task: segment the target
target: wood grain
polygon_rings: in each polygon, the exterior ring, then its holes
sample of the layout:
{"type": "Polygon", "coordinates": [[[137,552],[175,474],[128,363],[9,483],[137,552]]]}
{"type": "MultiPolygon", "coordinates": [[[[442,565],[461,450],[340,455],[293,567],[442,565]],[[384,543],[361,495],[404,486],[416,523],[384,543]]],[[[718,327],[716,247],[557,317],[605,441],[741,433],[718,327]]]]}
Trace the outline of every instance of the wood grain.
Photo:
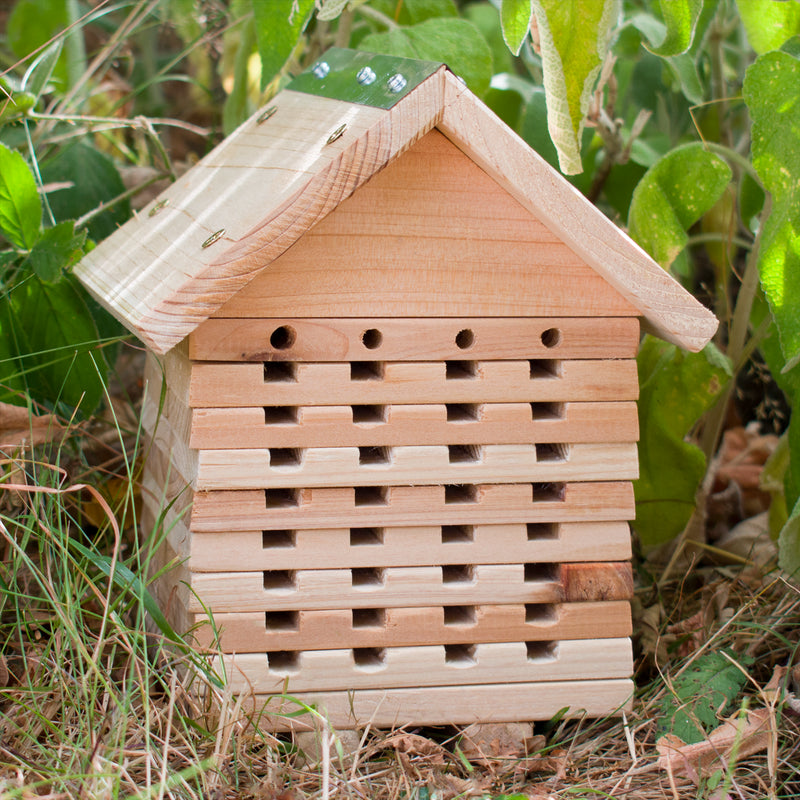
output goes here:
{"type": "Polygon", "coordinates": [[[513,605],[467,605],[460,607],[439,607],[313,610],[271,614],[256,612],[215,613],[214,622],[220,638],[215,642],[210,624],[203,624],[204,614],[193,618],[200,646],[219,648],[228,653],[262,652],[281,650],[339,649],[343,647],[366,648],[416,645],[516,641],[552,641],[568,639],[603,639],[630,636],[632,630],[630,604],[624,600],[574,603],[513,605]]]}
{"type": "Polygon", "coordinates": [[[247,530],[350,527],[477,524],[486,523],[613,521],[632,519],[635,514],[632,485],[627,481],[536,485],[526,484],[498,484],[471,486],[453,486],[389,487],[383,490],[357,492],[352,488],[305,489],[271,494],[259,490],[239,491],[199,492],[195,495],[190,528],[197,532],[221,532],[247,530]]]}
{"type": "Polygon", "coordinates": [[[666,340],[693,351],[699,351],[714,334],[718,325],[716,318],[687,292],[665,271],[573,187],[561,178],[535,151],[525,146],[521,139],[450,73],[446,73],[445,110],[438,127],[452,142],[489,174],[527,209],[582,257],[612,286],[642,312],[647,328],[666,340]]]}
{"type": "Polygon", "coordinates": [[[208,608],[213,612],[262,611],[285,611],[309,609],[414,607],[420,605],[423,597],[425,606],[570,602],[591,602],[599,600],[627,600],[632,596],[630,565],[584,564],[570,566],[570,571],[580,571],[582,575],[581,591],[571,597],[571,587],[563,584],[563,572],[557,564],[504,564],[452,565],[440,567],[390,567],[374,569],[273,570],[264,572],[192,573],[188,609],[197,614],[208,608]]]}
{"type": "Polygon", "coordinates": [[[192,409],[192,430],[190,444],[194,449],[289,448],[349,446],[362,447],[377,446],[473,444],[570,443],[635,442],[639,436],[636,402],[451,404],[323,406],[192,409]]]}
{"type": "Polygon", "coordinates": [[[266,373],[262,364],[198,362],[193,365],[189,404],[194,407],[216,407],[388,404],[514,402],[628,401],[638,398],[638,378],[636,362],[632,359],[564,361],[550,359],[536,360],[429,362],[378,362],[374,371],[345,363],[296,363],[290,372],[266,373]]]}
{"type": "Polygon", "coordinates": [[[467,725],[477,722],[512,722],[526,720],[547,720],[566,707],[566,718],[618,715],[624,710],[630,710],[634,687],[632,681],[624,679],[497,684],[425,688],[304,693],[299,699],[306,704],[313,704],[320,714],[287,717],[299,710],[297,704],[278,696],[258,695],[245,699],[244,708],[263,713],[259,723],[277,730],[296,729],[319,729],[323,724],[338,729],[360,728],[368,724],[374,728],[392,728],[402,725],[467,725]]]}
{"type": "Polygon", "coordinates": [[[253,692],[264,694],[286,691],[290,694],[308,691],[335,691],[345,687],[351,690],[438,686],[475,685],[500,682],[509,683],[628,678],[633,670],[631,641],[627,638],[528,643],[516,642],[303,651],[289,654],[283,651],[264,654],[235,654],[220,657],[213,662],[224,667],[228,685],[234,693],[253,692]]]}
{"type": "Polygon", "coordinates": [[[639,343],[639,323],[635,317],[580,318],[576,317],[515,318],[370,318],[359,319],[330,318],[326,319],[287,318],[280,319],[208,319],[189,336],[189,354],[192,359],[216,361],[327,361],[423,360],[552,358],[635,358],[639,343]]]}
{"type": "MultiPolygon", "coordinates": [[[[252,531],[194,534],[191,547],[191,567],[193,572],[238,571],[277,569],[330,568],[524,562],[618,561],[630,558],[630,535],[627,522],[590,522],[553,524],[525,524],[364,528],[342,528],[307,530],[252,531]]],[[[168,515],[179,541],[188,540],[188,519],[179,520],[168,515]]]]}

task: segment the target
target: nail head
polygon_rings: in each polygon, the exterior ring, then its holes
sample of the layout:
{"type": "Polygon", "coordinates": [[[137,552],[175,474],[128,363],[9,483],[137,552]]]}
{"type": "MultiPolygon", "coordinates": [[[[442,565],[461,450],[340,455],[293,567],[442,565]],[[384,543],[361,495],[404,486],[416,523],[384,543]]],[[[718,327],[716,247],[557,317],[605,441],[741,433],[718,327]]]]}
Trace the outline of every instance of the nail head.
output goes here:
{"type": "Polygon", "coordinates": [[[204,249],[210,246],[220,239],[225,233],[225,228],[217,230],[213,233],[203,242],[202,247],[204,249]]]}
{"type": "Polygon", "coordinates": [[[348,124],[344,123],[331,133],[327,140],[327,144],[330,144],[334,142],[342,136],[346,130],[348,124]]]}

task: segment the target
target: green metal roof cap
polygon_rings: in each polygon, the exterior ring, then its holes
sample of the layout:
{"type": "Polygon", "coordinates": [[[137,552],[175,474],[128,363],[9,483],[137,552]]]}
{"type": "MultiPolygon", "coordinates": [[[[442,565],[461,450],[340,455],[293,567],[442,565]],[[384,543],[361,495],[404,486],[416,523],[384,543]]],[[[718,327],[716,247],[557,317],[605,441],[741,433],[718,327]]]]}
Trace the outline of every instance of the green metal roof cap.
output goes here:
{"type": "Polygon", "coordinates": [[[341,48],[330,48],[307,70],[296,77],[286,88],[291,90],[374,107],[389,109],[440,68],[441,63],[363,52],[341,48]]]}

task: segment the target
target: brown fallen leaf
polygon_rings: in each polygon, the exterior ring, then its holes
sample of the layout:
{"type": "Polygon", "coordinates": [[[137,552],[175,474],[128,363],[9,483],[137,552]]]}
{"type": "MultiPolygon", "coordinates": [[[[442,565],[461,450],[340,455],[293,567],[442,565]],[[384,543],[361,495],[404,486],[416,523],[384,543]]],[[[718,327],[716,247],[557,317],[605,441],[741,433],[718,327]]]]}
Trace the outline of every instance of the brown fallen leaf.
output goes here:
{"type": "Polygon", "coordinates": [[[469,726],[463,730],[459,746],[465,757],[471,762],[480,764],[490,760],[516,758],[521,758],[544,747],[546,742],[543,736],[534,736],[531,723],[477,723],[469,726]]]}
{"type": "Polygon", "coordinates": [[[50,414],[38,415],[31,415],[27,408],[0,402],[0,446],[9,447],[15,447],[23,445],[40,445],[56,438],[63,432],[63,427],[55,416],[50,414]]]}
{"type": "Polygon", "coordinates": [[[660,737],[655,745],[659,753],[658,766],[674,776],[685,775],[697,784],[701,777],[707,777],[718,768],[720,762],[727,762],[735,750],[737,759],[742,759],[768,748],[773,736],[772,726],[774,722],[768,709],[748,710],[744,716],[738,715],[727,720],[708,735],[707,739],[693,744],[686,744],[679,737],[669,734],[660,737]]]}

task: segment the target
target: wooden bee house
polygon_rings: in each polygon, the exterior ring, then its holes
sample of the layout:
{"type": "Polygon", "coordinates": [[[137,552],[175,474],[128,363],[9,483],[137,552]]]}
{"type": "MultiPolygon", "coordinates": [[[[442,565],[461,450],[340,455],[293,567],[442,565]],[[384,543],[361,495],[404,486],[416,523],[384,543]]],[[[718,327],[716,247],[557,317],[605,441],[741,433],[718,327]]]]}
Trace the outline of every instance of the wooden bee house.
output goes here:
{"type": "MultiPolygon", "coordinates": [[[[632,481],[637,475],[637,352],[640,325],[692,351],[706,344],[717,321],[471,94],[445,66],[334,49],[83,261],[76,273],[94,295],[149,346],[144,423],[151,439],[145,479],[146,528],[171,501],[161,562],[181,561],[158,585],[159,599],[173,624],[186,630],[213,615],[226,674],[234,688],[277,710],[284,691],[318,707],[337,727],[547,719],[563,706],[600,716],[625,706],[631,695],[629,520],[634,515],[632,481]]],[[[197,629],[201,645],[211,644],[210,625],[197,629]]]]}

